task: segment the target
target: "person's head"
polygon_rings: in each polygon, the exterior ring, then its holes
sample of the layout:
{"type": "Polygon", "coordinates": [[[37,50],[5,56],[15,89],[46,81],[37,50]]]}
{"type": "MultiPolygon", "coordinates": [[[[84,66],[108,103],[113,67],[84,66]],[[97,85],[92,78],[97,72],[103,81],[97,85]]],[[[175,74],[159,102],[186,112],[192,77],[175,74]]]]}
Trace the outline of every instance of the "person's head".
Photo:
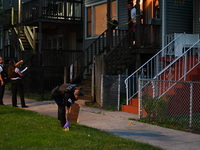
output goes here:
{"type": "Polygon", "coordinates": [[[129,10],[130,8],[130,11],[133,7],[133,3],[129,2],[127,6],[129,10]]]}
{"type": "Polygon", "coordinates": [[[0,57],[0,64],[3,64],[3,59],[4,58],[0,57]]]}
{"type": "Polygon", "coordinates": [[[79,87],[75,87],[74,90],[74,95],[77,100],[79,97],[80,96],[84,96],[83,89],[79,87]]]}
{"type": "Polygon", "coordinates": [[[15,66],[15,61],[14,60],[10,60],[8,63],[8,65],[13,66],[15,66]]]}

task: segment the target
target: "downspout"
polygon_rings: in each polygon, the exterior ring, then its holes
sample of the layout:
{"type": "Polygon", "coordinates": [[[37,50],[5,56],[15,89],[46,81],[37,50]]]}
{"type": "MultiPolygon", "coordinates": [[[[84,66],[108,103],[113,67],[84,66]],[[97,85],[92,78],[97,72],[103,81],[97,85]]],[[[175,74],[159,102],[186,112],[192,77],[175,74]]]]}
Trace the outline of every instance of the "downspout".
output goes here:
{"type": "Polygon", "coordinates": [[[166,26],[166,22],[165,17],[166,19],[166,12],[165,14],[166,10],[166,9],[165,5],[166,7],[165,3],[166,5],[165,0],[162,0],[162,48],[164,48],[165,44],[164,42],[165,38],[164,39],[166,28],[165,30],[166,26]]]}
{"type": "MultiPolygon", "coordinates": [[[[19,53],[21,44],[20,41],[21,41],[20,37],[20,33],[21,21],[21,0],[18,0],[18,29],[17,27],[18,33],[17,32],[18,37],[19,45],[18,45],[16,54],[19,59],[19,53]]],[[[22,47],[22,49],[23,49],[23,48],[22,47]]]]}

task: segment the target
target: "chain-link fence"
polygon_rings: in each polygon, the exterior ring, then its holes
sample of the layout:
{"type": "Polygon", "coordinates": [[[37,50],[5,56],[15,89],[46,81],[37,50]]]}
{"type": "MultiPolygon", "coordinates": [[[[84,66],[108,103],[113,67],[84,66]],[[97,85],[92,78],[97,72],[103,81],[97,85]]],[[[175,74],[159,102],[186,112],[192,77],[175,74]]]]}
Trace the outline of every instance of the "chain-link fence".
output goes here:
{"type": "Polygon", "coordinates": [[[199,130],[200,128],[200,91],[199,93],[200,87],[200,82],[175,81],[168,81],[141,79],[139,81],[139,98],[140,118],[147,118],[158,121],[168,123],[171,125],[182,126],[180,127],[187,128],[195,129],[199,130]],[[172,87],[168,89],[162,89],[167,86],[172,87]]]}
{"type": "Polygon", "coordinates": [[[106,107],[110,107],[119,110],[121,105],[126,103],[125,92],[126,92],[125,87],[124,81],[127,77],[128,76],[118,75],[102,75],[101,78],[101,97],[101,106],[106,107]]]}

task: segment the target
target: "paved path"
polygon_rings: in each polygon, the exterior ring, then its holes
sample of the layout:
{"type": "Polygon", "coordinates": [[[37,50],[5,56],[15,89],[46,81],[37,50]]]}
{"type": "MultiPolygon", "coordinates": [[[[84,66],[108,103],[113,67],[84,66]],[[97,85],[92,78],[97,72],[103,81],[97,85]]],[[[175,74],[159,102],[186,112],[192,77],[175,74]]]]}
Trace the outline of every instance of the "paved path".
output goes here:
{"type": "MultiPolygon", "coordinates": [[[[151,144],[151,145],[158,146],[164,149],[169,150],[200,150],[200,135],[181,131],[174,130],[156,126],[134,121],[131,122],[134,124],[129,125],[130,121],[129,118],[137,118],[137,115],[132,114],[119,111],[109,111],[101,109],[87,107],[83,105],[80,105],[79,122],[80,124],[95,128],[117,135],[121,137],[138,141],[151,144]]],[[[26,98],[26,103],[29,107],[24,109],[35,111],[50,116],[57,117],[57,105],[52,101],[43,101],[27,100],[26,98]]],[[[10,92],[6,91],[4,98],[4,103],[7,105],[11,105],[11,96],[10,92]]],[[[20,101],[18,98],[18,106],[20,106],[20,101]]]]}

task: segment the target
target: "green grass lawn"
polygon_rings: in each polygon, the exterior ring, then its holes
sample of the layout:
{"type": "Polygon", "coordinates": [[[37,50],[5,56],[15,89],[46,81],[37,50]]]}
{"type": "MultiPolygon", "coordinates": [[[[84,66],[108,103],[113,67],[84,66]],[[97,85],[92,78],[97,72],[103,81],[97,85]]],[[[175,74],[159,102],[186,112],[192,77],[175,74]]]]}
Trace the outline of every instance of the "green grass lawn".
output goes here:
{"type": "Polygon", "coordinates": [[[40,114],[35,112],[9,106],[0,106],[0,150],[62,150],[148,150],[158,150],[159,148],[150,145],[129,140],[121,138],[112,134],[95,129],[77,124],[71,124],[70,131],[67,132],[62,130],[59,125],[59,121],[56,118],[40,114]]]}

